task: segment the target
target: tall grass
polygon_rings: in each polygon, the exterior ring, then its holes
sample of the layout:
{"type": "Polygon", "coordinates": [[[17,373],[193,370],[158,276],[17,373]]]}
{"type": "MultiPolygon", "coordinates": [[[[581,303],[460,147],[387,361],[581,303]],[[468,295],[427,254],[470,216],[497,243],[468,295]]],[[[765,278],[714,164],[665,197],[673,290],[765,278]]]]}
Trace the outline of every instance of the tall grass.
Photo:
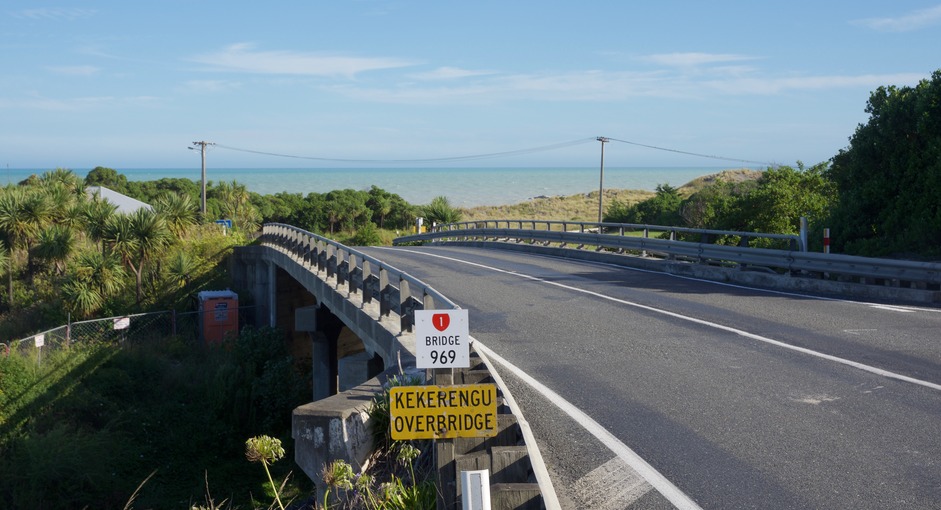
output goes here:
{"type": "MultiPolygon", "coordinates": [[[[136,508],[187,508],[206,498],[206,485],[233,507],[252,508],[256,498],[265,497],[265,483],[244,457],[244,438],[263,433],[283,438],[289,452],[294,450],[290,437],[290,411],[309,397],[309,378],[297,371],[279,333],[269,330],[248,331],[225,348],[208,349],[171,338],[141,344],[101,345],[77,345],[47,355],[40,365],[28,358],[13,356],[0,358],[0,498],[3,508],[45,509],[66,508],[124,508],[134,491],[136,508]],[[152,472],[157,472],[138,492],[138,487],[152,472]]],[[[304,477],[292,477],[296,482],[285,490],[288,497],[311,490],[304,477]]],[[[292,463],[273,467],[273,475],[284,477],[292,463]]]]}

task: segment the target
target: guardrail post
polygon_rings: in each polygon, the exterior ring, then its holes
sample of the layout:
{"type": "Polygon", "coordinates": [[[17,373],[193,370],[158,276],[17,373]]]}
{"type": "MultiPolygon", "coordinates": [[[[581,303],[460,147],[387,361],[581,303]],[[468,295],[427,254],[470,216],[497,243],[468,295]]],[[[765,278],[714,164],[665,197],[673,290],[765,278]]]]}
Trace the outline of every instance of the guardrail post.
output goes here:
{"type": "Polygon", "coordinates": [[[380,316],[386,316],[390,315],[392,307],[390,302],[388,272],[385,268],[380,268],[378,278],[380,310],[380,316]]]}
{"type": "Polygon", "coordinates": [[[327,250],[328,254],[326,258],[326,266],[327,278],[333,277],[335,275],[337,264],[337,250],[333,245],[328,245],[327,250]]]}
{"type": "Polygon", "coordinates": [[[368,260],[364,260],[362,265],[363,291],[363,303],[366,304],[371,302],[374,296],[377,296],[379,291],[378,283],[379,281],[378,277],[371,272],[371,264],[368,260]]]}
{"type": "Polygon", "coordinates": [[[337,250],[336,254],[337,266],[337,282],[338,286],[343,285],[347,282],[347,278],[349,270],[348,265],[345,254],[345,250],[337,250]]]}

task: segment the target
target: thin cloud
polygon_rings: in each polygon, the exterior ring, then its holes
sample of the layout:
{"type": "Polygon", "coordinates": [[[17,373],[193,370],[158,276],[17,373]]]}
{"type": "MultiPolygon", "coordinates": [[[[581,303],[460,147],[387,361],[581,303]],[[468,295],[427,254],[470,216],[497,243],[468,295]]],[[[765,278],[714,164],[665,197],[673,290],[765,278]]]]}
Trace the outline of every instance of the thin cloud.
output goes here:
{"type": "Polygon", "coordinates": [[[822,90],[848,88],[867,88],[872,89],[885,85],[912,85],[923,79],[925,75],[910,73],[896,74],[837,75],[825,76],[812,76],[772,78],[742,78],[726,80],[712,80],[703,82],[704,85],[722,93],[737,94],[772,95],[794,90],[822,90]]]}
{"type": "Polygon", "coordinates": [[[159,103],[160,98],[153,96],[130,96],[126,97],[104,96],[91,96],[67,98],[62,99],[47,97],[31,92],[24,97],[16,98],[0,98],[0,109],[33,110],[42,111],[65,112],[88,111],[111,107],[125,108],[133,105],[145,106],[159,103]]]}
{"type": "Polygon", "coordinates": [[[934,7],[915,11],[896,17],[871,18],[855,20],[850,23],[883,32],[906,32],[913,31],[936,25],[941,24],[941,4],[934,7]]]}
{"type": "Polygon", "coordinates": [[[492,75],[496,73],[492,71],[479,71],[469,70],[452,67],[441,67],[432,71],[423,73],[414,73],[409,76],[419,80],[449,80],[481,76],[492,75]]]}
{"type": "Polygon", "coordinates": [[[680,53],[654,54],[641,57],[641,60],[660,65],[675,67],[692,67],[750,60],[756,59],[758,57],[736,54],[717,54],[694,52],[681,52],[680,53]]]}
{"type": "Polygon", "coordinates": [[[256,51],[251,44],[241,43],[228,46],[221,51],[194,56],[188,60],[209,66],[211,70],[222,71],[277,75],[334,76],[354,77],[358,73],[411,66],[415,62],[394,58],[378,58],[358,57],[320,53],[310,53],[287,51],[256,51]]]}
{"type": "Polygon", "coordinates": [[[20,19],[45,20],[72,20],[91,17],[98,12],[92,9],[70,8],[37,8],[35,9],[24,9],[10,13],[14,17],[20,19]]]}
{"type": "Polygon", "coordinates": [[[222,80],[191,80],[186,82],[176,90],[186,93],[214,93],[238,89],[242,87],[241,83],[237,82],[222,80]]]}
{"type": "Polygon", "coordinates": [[[100,70],[97,66],[48,66],[46,69],[56,74],[71,76],[91,76],[97,74],[100,70]]]}
{"type": "Polygon", "coordinates": [[[774,95],[795,91],[813,91],[843,89],[873,89],[883,85],[914,85],[925,76],[912,73],[850,75],[788,76],[762,76],[745,68],[731,67],[720,73],[709,73],[707,78],[663,71],[646,73],[589,71],[561,73],[542,73],[493,75],[467,82],[426,82],[435,86],[425,86],[420,82],[403,82],[383,87],[340,85],[327,88],[332,92],[362,101],[429,105],[455,102],[489,104],[507,101],[552,101],[563,102],[576,101],[595,102],[626,101],[633,98],[648,97],[700,100],[717,95],[774,95]]]}

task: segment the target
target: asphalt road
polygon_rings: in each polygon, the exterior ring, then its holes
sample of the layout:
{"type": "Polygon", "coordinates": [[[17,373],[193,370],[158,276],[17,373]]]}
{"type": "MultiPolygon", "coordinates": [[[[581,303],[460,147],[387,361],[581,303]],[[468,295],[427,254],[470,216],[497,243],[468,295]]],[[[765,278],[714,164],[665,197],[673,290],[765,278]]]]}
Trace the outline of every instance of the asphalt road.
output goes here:
{"type": "Polygon", "coordinates": [[[868,509],[941,509],[941,309],[871,304],[760,291],[623,268],[504,251],[446,247],[364,248],[371,254],[423,280],[469,311],[470,334],[506,364],[497,364],[532,427],[564,508],[868,509]]]}

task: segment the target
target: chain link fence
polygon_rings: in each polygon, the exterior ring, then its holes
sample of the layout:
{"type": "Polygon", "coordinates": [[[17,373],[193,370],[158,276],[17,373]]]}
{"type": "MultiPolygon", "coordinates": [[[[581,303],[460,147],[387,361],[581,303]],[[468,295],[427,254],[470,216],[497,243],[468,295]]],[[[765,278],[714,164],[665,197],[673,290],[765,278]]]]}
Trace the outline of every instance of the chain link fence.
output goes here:
{"type": "MultiPolygon", "coordinates": [[[[143,342],[175,336],[185,341],[206,341],[203,328],[206,323],[212,324],[212,316],[220,312],[213,310],[182,312],[170,310],[73,322],[7,343],[0,342],[0,356],[9,356],[15,354],[36,358],[40,362],[44,351],[57,350],[67,348],[72,344],[81,343],[104,342],[108,343],[143,342]]],[[[246,326],[254,326],[254,306],[237,307],[238,320],[235,326],[236,332],[246,326]]]]}

